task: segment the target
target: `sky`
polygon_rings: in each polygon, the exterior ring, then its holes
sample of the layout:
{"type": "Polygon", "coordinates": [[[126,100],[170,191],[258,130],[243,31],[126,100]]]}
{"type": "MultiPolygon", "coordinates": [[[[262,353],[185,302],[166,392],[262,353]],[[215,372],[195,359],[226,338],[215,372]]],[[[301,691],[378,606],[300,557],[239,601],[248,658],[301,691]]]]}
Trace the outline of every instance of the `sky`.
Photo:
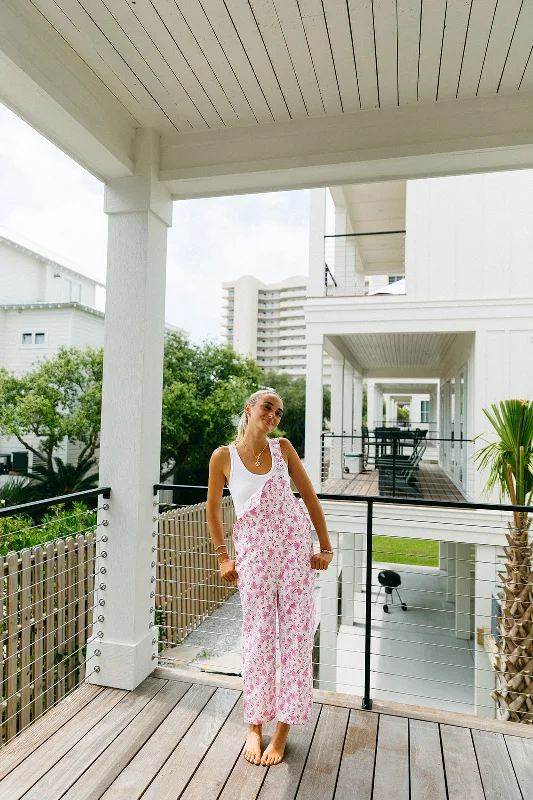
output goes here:
{"type": "MultiPolygon", "coordinates": [[[[308,270],[308,232],[309,192],[297,191],[174,202],[173,224],[168,237],[166,320],[170,323],[186,330],[193,340],[219,339],[221,328],[222,281],[235,279],[243,275],[254,275],[268,284],[293,275],[306,275],[308,270]]],[[[106,262],[107,218],[103,211],[103,184],[0,103],[0,225],[5,231],[20,235],[78,264],[80,271],[105,283],[106,262]]]]}

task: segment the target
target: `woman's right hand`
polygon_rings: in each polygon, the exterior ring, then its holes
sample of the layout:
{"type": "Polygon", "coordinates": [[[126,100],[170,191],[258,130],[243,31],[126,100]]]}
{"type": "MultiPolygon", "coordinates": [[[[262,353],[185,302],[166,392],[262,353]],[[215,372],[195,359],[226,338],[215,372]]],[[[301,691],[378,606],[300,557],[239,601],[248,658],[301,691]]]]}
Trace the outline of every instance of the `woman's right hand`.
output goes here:
{"type": "Polygon", "coordinates": [[[229,582],[233,582],[238,579],[238,575],[235,569],[235,560],[233,560],[227,555],[226,558],[219,558],[219,566],[221,577],[225,580],[229,582]]]}

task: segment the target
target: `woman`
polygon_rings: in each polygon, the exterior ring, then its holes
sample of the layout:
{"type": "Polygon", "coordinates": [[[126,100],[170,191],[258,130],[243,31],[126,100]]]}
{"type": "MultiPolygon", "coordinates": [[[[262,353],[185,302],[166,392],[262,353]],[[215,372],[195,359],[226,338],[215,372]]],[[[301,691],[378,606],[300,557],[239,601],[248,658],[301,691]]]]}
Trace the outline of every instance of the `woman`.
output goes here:
{"type": "Polygon", "coordinates": [[[242,640],[244,715],[248,725],[248,735],[242,754],[251,763],[271,766],[282,760],[290,725],[308,723],[312,712],[312,657],[314,626],[314,570],[326,570],[333,556],[321,506],[296,451],[288,440],[267,438],[284,416],[282,399],[271,390],[261,390],[251,395],[246,404],[239,424],[237,441],[214,451],[210,461],[207,507],[207,519],[222,577],[227,581],[238,581],[243,613],[242,640]],[[225,546],[221,509],[221,498],[225,483],[229,488],[235,507],[237,519],[233,531],[236,560],[231,559],[225,546]],[[305,503],[320,543],[320,553],[313,554],[311,526],[306,514],[290,489],[289,475],[305,503]],[[263,754],[261,750],[262,724],[276,718],[278,722],[272,739],[263,754]],[[276,611],[278,618],[281,671],[279,691],[276,696],[276,611]]]}

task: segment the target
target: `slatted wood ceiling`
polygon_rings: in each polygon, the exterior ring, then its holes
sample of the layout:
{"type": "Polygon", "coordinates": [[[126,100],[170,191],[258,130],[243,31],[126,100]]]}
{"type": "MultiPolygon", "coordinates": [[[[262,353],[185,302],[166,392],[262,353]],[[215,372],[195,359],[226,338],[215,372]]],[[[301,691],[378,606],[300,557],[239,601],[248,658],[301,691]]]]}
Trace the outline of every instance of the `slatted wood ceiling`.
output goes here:
{"type": "Polygon", "coordinates": [[[69,43],[141,126],[154,127],[162,133],[186,132],[195,129],[220,128],[389,107],[528,90],[533,90],[533,0],[30,0],[59,34],[69,43]]]}
{"type": "Polygon", "coordinates": [[[447,351],[456,339],[456,333],[427,333],[423,334],[409,333],[390,334],[361,334],[347,335],[339,337],[343,344],[353,352],[361,365],[365,369],[375,369],[422,368],[435,369],[441,366],[447,351]]]}

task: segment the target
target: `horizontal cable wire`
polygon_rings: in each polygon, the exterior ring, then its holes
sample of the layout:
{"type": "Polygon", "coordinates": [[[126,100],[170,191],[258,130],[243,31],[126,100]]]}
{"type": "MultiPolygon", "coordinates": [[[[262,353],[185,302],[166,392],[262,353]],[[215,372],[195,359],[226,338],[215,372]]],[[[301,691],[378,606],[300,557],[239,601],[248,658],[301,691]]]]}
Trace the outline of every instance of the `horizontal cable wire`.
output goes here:
{"type": "MultiPolygon", "coordinates": [[[[22,648],[18,649],[13,653],[4,656],[4,663],[10,658],[19,658],[22,652],[29,648],[33,647],[37,644],[45,641],[49,636],[53,636],[55,640],[55,635],[59,630],[58,628],[54,628],[53,630],[29,643],[22,648]]],[[[62,646],[72,639],[77,637],[82,633],[98,624],[98,620],[94,620],[83,628],[79,629],[73,634],[61,642],[61,646],[62,646]]],[[[80,619],[85,614],[81,614],[68,621],[65,624],[74,622],[76,619],[80,619]]],[[[49,651],[49,654],[56,651],[59,645],[55,641],[53,651],[49,651]]],[[[98,607],[99,606],[95,605],[87,609],[86,614],[98,607]]],[[[43,658],[48,654],[44,651],[38,658],[43,658]]],[[[22,668],[29,668],[33,662],[22,668]]],[[[22,670],[17,670],[17,672],[12,674],[17,674],[22,670]]],[[[6,647],[6,643],[4,640],[4,647],[6,647]]]]}
{"type": "MultiPolygon", "coordinates": [[[[89,674],[85,676],[84,680],[76,684],[34,719],[22,728],[18,730],[16,734],[0,745],[0,751],[8,744],[12,742],[28,728],[41,718],[49,711],[71,694],[78,689],[94,674],[95,670],[93,669],[89,674]]],[[[60,681],[57,682],[57,683],[48,688],[52,689],[56,687],[60,681]]],[[[33,699],[34,703],[42,694],[33,699]]],[[[61,681],[66,679],[66,675],[61,681]]]]}
{"type": "MultiPolygon", "coordinates": [[[[73,670],[62,677],[55,683],[45,689],[44,690],[40,695],[38,695],[34,698],[27,704],[18,709],[15,714],[11,715],[11,716],[6,718],[3,722],[4,725],[10,720],[17,717],[19,714],[20,716],[21,711],[35,703],[38,698],[45,694],[46,691],[49,691],[57,686],[62,682],[66,680],[71,675],[77,671],[80,670],[82,665],[85,664],[85,665],[91,661],[95,656],[94,655],[89,657],[89,659],[76,667],[73,670]]],[[[94,668],[89,675],[90,676],[86,676],[82,682],[75,687],[72,688],[79,688],[80,684],[84,682],[86,682],[87,678],[91,676],[93,674],[94,670],[94,668]]],[[[62,695],[62,697],[57,700],[51,707],[52,707],[58,703],[56,702],[58,702],[66,697],[68,693],[64,694],[66,695],[62,695]]],[[[12,739],[8,740],[12,742],[12,739]]],[[[18,691],[17,694],[19,693],[18,691]]],[[[47,711],[49,710],[48,708],[47,711]]]]}
{"type": "MultiPolygon", "coordinates": [[[[32,526],[28,526],[24,528],[10,533],[0,534],[0,539],[7,538],[16,535],[21,535],[29,531],[45,528],[51,526],[60,524],[67,520],[74,519],[95,513],[91,511],[83,512],[67,517],[62,517],[37,524],[32,526]]],[[[102,523],[93,523],[94,527],[102,523]]],[[[6,519],[10,519],[10,517],[6,517],[6,519]]]]}
{"type": "MultiPolygon", "coordinates": [[[[0,580],[7,581],[9,577],[17,576],[28,570],[41,569],[48,563],[52,563],[43,558],[43,561],[36,564],[35,562],[23,568],[18,569],[15,573],[11,574],[7,573],[0,580]]],[[[54,578],[57,576],[65,574],[73,569],[77,568],[78,564],[77,563],[72,567],[67,568],[58,572],[53,572],[51,575],[43,577],[42,583],[54,578]]],[[[4,599],[15,594],[20,593],[24,589],[33,588],[38,584],[34,583],[27,587],[19,586],[18,590],[8,595],[4,595],[4,599]]],[[[90,558],[84,559],[83,563],[87,564],[93,561],[98,561],[101,557],[97,552],[96,555],[90,558]]],[[[58,555],[54,554],[52,558],[56,562],[58,559],[58,555]]],[[[68,554],[65,550],[65,553],[60,555],[66,559],[68,554]]],[[[17,560],[21,563],[21,557],[17,560]]]]}

